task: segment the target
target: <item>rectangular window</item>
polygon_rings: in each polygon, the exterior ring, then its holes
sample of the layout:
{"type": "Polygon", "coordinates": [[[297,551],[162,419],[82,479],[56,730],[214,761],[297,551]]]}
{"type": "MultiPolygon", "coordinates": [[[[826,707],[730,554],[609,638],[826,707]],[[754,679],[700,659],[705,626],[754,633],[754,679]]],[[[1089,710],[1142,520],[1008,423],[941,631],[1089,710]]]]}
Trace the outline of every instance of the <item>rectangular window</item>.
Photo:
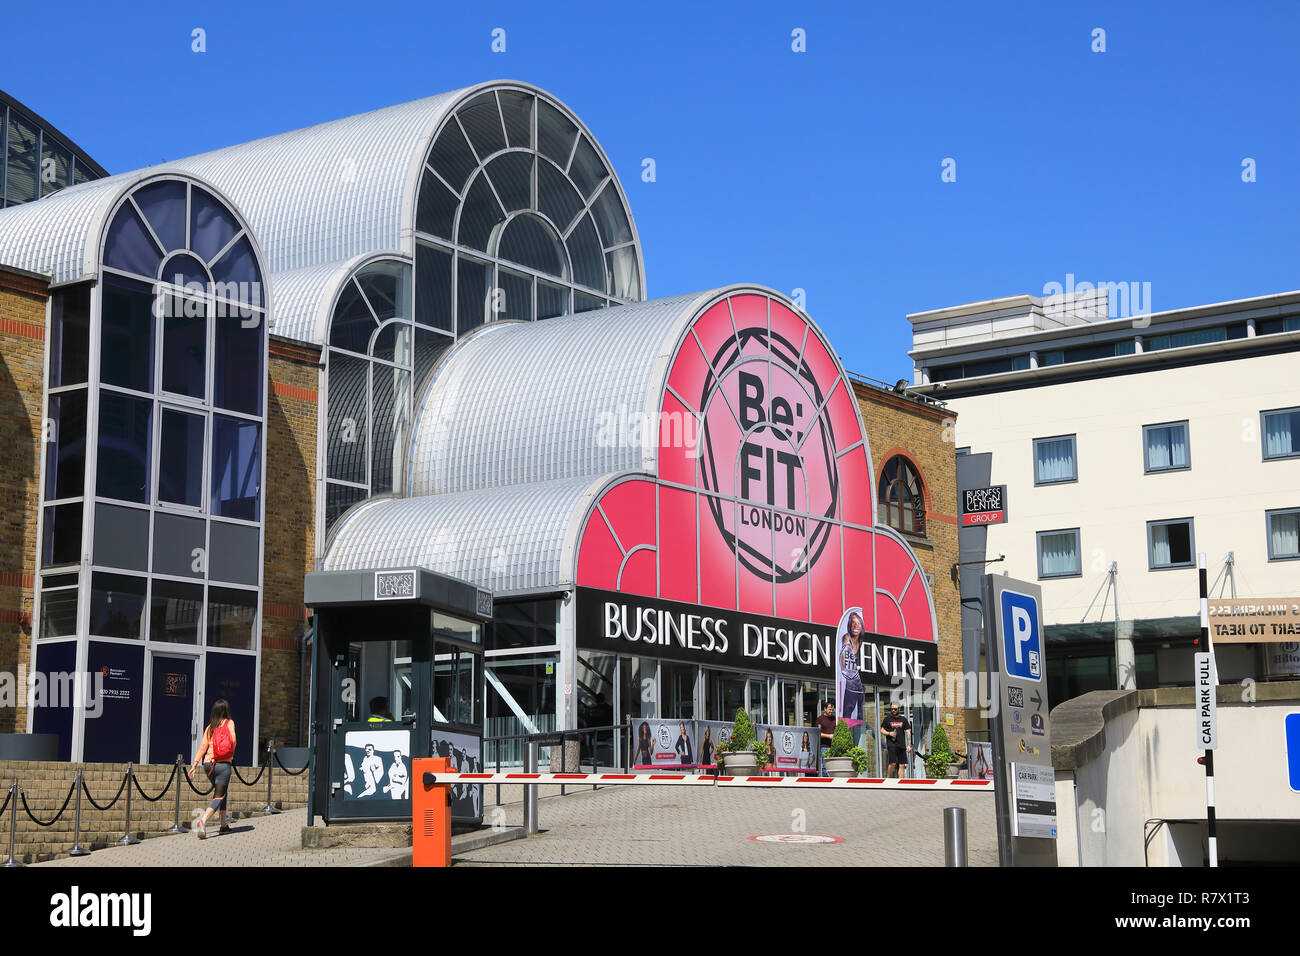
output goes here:
{"type": "Polygon", "coordinates": [[[44,510],[42,534],[42,566],[78,563],[81,559],[83,503],[78,502],[54,506],[47,506],[44,510]]]}
{"type": "Polygon", "coordinates": [[[1147,473],[1188,469],[1190,465],[1189,438],[1189,427],[1186,421],[1165,424],[1143,426],[1144,468],[1147,473]]]}
{"type": "Polygon", "coordinates": [[[1037,532],[1038,570],[1038,578],[1070,577],[1081,576],[1080,535],[1079,528],[1041,532],[1037,532]]]}
{"type": "Polygon", "coordinates": [[[86,389],[54,394],[49,397],[49,418],[53,432],[46,437],[45,495],[47,500],[80,497],[84,494],[84,478],[87,402],[86,389]]]}
{"type": "Polygon", "coordinates": [[[1148,523],[1149,568],[1152,570],[1193,567],[1195,563],[1193,520],[1188,518],[1165,521],[1153,521],[1148,523]]]}
{"type": "Polygon", "coordinates": [[[214,367],[214,390],[213,403],[216,407],[261,416],[263,401],[262,387],[266,377],[263,371],[263,358],[266,353],[263,331],[264,317],[262,313],[254,313],[246,318],[240,317],[237,310],[229,310],[215,320],[214,367]]]}
{"type": "Polygon", "coordinates": [[[1270,511],[1266,513],[1268,541],[1268,555],[1270,561],[1291,560],[1300,559],[1300,508],[1270,511]]]}
{"type": "Polygon", "coordinates": [[[206,399],[206,373],[207,321],[206,308],[201,301],[177,296],[169,296],[165,301],[170,303],[163,324],[163,351],[162,388],[166,391],[202,400],[206,399]]]}
{"type": "Polygon", "coordinates": [[[152,289],[148,284],[111,275],[104,278],[102,295],[101,324],[100,380],[105,383],[144,392],[152,392],[154,321],[154,298],[152,289]]]}
{"type": "Polygon", "coordinates": [[[96,493],[102,497],[142,503],[149,502],[153,402],[148,400],[100,390],[98,450],[96,473],[96,493]]]}
{"type": "Polygon", "coordinates": [[[257,592],[224,588],[209,587],[207,610],[207,646],[244,650],[254,650],[254,627],[257,604],[257,592]]]}
{"type": "Polygon", "coordinates": [[[42,580],[41,595],[41,618],[38,637],[45,638],[76,636],[78,600],[77,574],[69,575],[48,575],[42,580]]]}
{"type": "Polygon", "coordinates": [[[1077,481],[1076,436],[1068,435],[1033,440],[1035,485],[1077,481]]]}
{"type": "Polygon", "coordinates": [[[88,380],[90,287],[83,285],[53,295],[50,343],[50,387],[56,387],[84,383],[88,380]]]}
{"type": "Polygon", "coordinates": [[[211,515],[257,522],[260,516],[261,447],[259,423],[213,415],[213,446],[211,488],[211,515]]]}
{"type": "Polygon", "coordinates": [[[1295,457],[1300,454],[1300,419],[1300,408],[1292,408],[1261,412],[1262,424],[1261,431],[1263,447],[1263,459],[1269,460],[1295,457]]]}
{"type": "Polygon", "coordinates": [[[158,497],[160,501],[201,508],[203,499],[203,470],[205,427],[205,417],[165,408],[162,412],[158,485],[158,497]]]}
{"type": "Polygon", "coordinates": [[[97,572],[92,575],[89,633],[94,636],[144,640],[146,578],[127,575],[97,572]]]}
{"type": "Polygon", "coordinates": [[[435,647],[433,704],[436,710],[434,721],[474,725],[476,716],[475,689],[477,685],[477,675],[478,655],[448,644],[437,643],[435,647]]]}
{"type": "Polygon", "coordinates": [[[150,641],[197,645],[199,641],[201,612],[203,608],[203,585],[155,579],[152,584],[150,626],[150,641]]]}

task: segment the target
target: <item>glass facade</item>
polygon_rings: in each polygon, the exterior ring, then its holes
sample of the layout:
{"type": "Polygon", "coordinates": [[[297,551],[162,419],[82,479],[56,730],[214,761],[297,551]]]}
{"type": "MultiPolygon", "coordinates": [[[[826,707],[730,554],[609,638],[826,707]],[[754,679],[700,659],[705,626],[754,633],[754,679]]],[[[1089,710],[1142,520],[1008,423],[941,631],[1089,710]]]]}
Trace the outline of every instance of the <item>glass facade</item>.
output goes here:
{"type": "MultiPolygon", "coordinates": [[[[52,295],[49,375],[46,386],[47,436],[43,474],[38,644],[65,638],[143,644],[150,662],[161,653],[194,660],[196,681],[209,648],[257,658],[260,631],[267,329],[261,273],[244,227],[221,201],[194,183],[162,177],[140,185],[118,205],[105,231],[100,282],[58,289],[52,295]]],[[[146,706],[140,720],[147,729],[151,714],[146,706]]]]}
{"type": "Polygon", "coordinates": [[[9,97],[0,93],[0,145],[3,149],[3,160],[0,164],[0,208],[43,198],[71,185],[105,177],[107,172],[53,128],[9,97]]]}

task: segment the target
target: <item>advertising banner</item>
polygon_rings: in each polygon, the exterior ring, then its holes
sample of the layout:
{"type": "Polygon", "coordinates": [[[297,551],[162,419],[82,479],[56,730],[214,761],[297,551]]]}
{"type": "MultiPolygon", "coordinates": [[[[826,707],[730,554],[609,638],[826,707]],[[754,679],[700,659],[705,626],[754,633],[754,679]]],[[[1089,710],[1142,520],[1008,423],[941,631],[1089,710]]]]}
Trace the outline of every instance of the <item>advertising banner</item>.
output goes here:
{"type": "MultiPolygon", "coordinates": [[[[483,772],[481,753],[481,739],[474,735],[456,733],[434,727],[431,733],[431,745],[430,756],[450,759],[452,767],[456,772],[467,773],[483,772]]],[[[452,787],[452,820],[477,821],[483,817],[483,787],[476,784],[457,784],[452,787]]]]}
{"type": "Polygon", "coordinates": [[[864,722],[864,710],[865,694],[860,669],[863,638],[863,615],[861,607],[852,607],[844,613],[837,628],[836,653],[835,663],[836,709],[837,718],[843,719],[855,733],[855,740],[860,739],[861,733],[859,729],[864,722]]]}
{"type": "Polygon", "coordinates": [[[717,747],[728,742],[732,733],[733,723],[726,721],[696,721],[699,738],[699,765],[704,769],[713,769],[716,765],[717,747]]]}
{"type": "Polygon", "coordinates": [[[634,722],[633,749],[633,764],[638,767],[676,767],[696,764],[698,736],[694,721],[675,718],[647,718],[634,722]]]}
{"type": "Polygon", "coordinates": [[[995,780],[992,746],[992,742],[976,741],[967,740],[968,753],[969,779],[995,780]]]}
{"type": "MultiPolygon", "coordinates": [[[[256,741],[253,734],[256,685],[256,660],[255,656],[221,653],[208,651],[205,664],[205,695],[206,709],[210,712],[213,703],[219,699],[226,699],[238,731],[235,761],[240,766],[250,766],[253,762],[253,751],[256,741]]],[[[199,720],[207,720],[210,714],[201,714],[199,720]]]]}
{"type": "MultiPolygon", "coordinates": [[[[344,793],[348,799],[381,801],[410,800],[410,729],[365,729],[346,730],[344,741],[344,793]]],[[[374,727],[386,727],[387,723],[374,723],[374,727]]]]}
{"type": "Polygon", "coordinates": [[[98,717],[92,718],[88,710],[84,726],[84,760],[96,762],[124,762],[138,761],[140,757],[144,676],[144,646],[91,640],[88,647],[88,670],[102,680],[101,703],[98,717]]]}
{"type": "Polygon", "coordinates": [[[1212,639],[1217,644],[1295,642],[1300,638],[1300,601],[1286,598],[1267,598],[1263,599],[1211,599],[1207,602],[1212,639]]]}
{"type": "Polygon", "coordinates": [[[816,727],[800,727],[776,725],[760,725],[756,730],[759,741],[767,743],[772,768],[783,770],[812,770],[817,768],[820,734],[816,727]]]}

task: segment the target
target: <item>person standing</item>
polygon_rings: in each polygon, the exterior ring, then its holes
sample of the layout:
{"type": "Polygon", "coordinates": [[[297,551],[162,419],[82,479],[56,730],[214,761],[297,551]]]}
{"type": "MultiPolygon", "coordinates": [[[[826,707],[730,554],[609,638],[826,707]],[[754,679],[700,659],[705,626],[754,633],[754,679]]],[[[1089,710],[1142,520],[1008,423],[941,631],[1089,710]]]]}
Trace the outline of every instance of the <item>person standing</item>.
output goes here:
{"type": "Polygon", "coordinates": [[[214,787],[212,799],[202,816],[195,820],[195,829],[200,840],[207,837],[206,825],[214,813],[220,813],[219,835],[230,832],[226,809],[228,789],[232,772],[236,739],[235,722],[230,717],[229,706],[227,700],[219,699],[213,705],[208,726],[192,764],[187,770],[188,776],[192,779],[196,768],[202,763],[206,772],[214,787]]]}
{"type": "Polygon", "coordinates": [[[680,725],[680,734],[676,744],[676,750],[680,763],[687,766],[694,765],[691,740],[683,721],[680,725]]]}
{"type": "Polygon", "coordinates": [[[834,701],[827,700],[824,705],[822,714],[817,717],[815,722],[820,732],[820,746],[823,751],[831,745],[836,724],[834,701]]]}
{"type": "Polygon", "coordinates": [[[902,712],[899,703],[895,702],[890,704],[890,714],[882,723],[882,729],[887,745],[887,768],[886,777],[902,777],[904,768],[908,765],[908,757],[912,751],[911,726],[910,722],[902,712]]]}

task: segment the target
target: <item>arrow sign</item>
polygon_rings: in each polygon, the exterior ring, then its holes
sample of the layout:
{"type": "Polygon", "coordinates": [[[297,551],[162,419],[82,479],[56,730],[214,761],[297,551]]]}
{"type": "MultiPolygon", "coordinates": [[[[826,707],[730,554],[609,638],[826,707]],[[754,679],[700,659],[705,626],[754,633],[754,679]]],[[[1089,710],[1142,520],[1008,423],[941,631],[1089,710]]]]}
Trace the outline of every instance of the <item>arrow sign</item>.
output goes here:
{"type": "Polygon", "coordinates": [[[1037,712],[1041,710],[1042,698],[1036,689],[1033,696],[1029,699],[1035,704],[1035,711],[1037,712]]]}

